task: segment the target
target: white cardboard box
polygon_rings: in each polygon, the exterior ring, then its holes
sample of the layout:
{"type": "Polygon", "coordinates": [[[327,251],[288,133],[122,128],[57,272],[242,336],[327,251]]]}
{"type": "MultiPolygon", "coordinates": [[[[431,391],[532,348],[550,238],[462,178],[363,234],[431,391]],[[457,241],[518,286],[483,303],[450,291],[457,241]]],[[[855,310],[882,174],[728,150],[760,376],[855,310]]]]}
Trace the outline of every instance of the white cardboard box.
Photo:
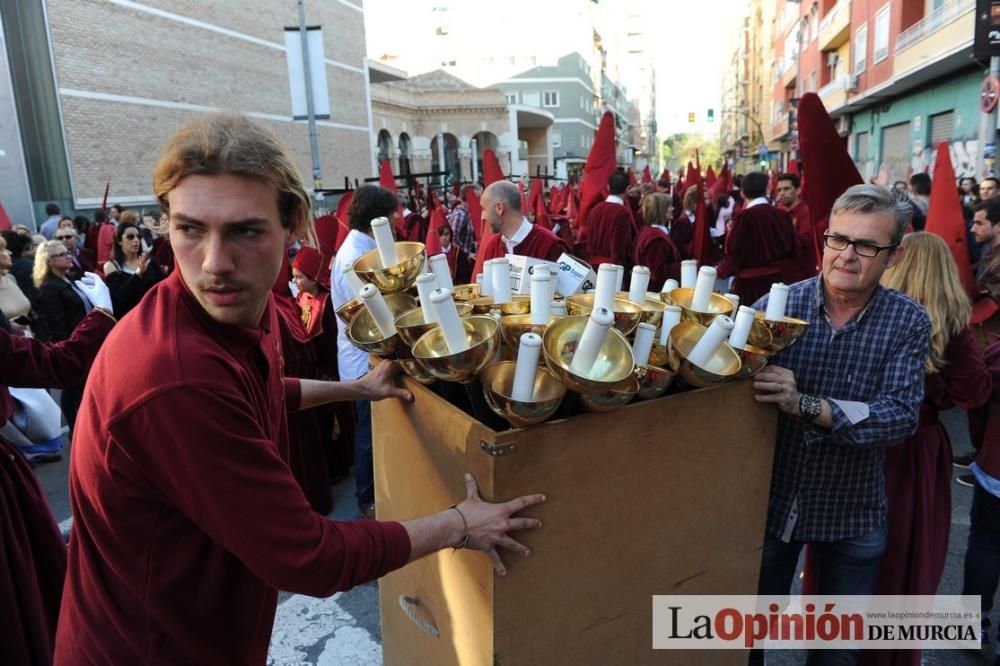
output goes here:
{"type": "Polygon", "coordinates": [[[559,265],[551,262],[531,257],[511,254],[507,254],[506,258],[510,264],[511,290],[513,294],[524,295],[531,295],[531,283],[530,276],[538,265],[546,265],[549,269],[551,275],[559,276],[559,265]]]}
{"type": "Polygon", "coordinates": [[[557,282],[556,291],[563,296],[567,296],[585,292],[596,287],[597,276],[589,264],[571,255],[563,253],[558,260],[557,282]]]}

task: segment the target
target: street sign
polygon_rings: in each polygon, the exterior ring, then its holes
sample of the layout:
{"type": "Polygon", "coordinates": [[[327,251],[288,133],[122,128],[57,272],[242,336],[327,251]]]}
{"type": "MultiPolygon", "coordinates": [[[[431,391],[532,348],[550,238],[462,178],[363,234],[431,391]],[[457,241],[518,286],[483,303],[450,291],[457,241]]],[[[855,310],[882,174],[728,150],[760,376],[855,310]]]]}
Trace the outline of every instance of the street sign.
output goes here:
{"type": "Polygon", "coordinates": [[[766,159],[769,153],[767,145],[763,143],[761,143],[758,150],[759,157],[766,159]]]}
{"type": "Polygon", "coordinates": [[[993,75],[989,75],[984,80],[981,89],[980,106],[983,113],[990,113],[995,109],[1000,98],[1000,79],[993,75]]]}

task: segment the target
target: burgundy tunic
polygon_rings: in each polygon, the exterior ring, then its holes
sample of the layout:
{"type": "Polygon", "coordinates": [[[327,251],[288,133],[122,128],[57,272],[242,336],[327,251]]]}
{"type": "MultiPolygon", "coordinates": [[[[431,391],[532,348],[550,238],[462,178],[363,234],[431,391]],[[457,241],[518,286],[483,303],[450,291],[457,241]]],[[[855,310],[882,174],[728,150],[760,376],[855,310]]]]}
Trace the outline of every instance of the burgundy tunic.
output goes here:
{"type": "Polygon", "coordinates": [[[70,467],[70,497],[75,520],[56,646],[56,664],[196,663],[201,664],[265,664],[279,589],[321,597],[380,576],[408,562],[409,538],[401,524],[366,521],[338,524],[313,512],[290,470],[285,406],[298,407],[299,380],[284,379],[277,313],[271,297],[258,329],[221,325],[206,314],[175,273],[155,287],[110,336],[92,369],[77,424],[70,467]]]}
{"type": "Polygon", "coordinates": [[[692,258],[694,231],[693,221],[683,212],[670,224],[670,236],[681,255],[683,259],[688,259],[692,258]]]}
{"type": "Polygon", "coordinates": [[[668,278],[679,279],[680,275],[680,263],[682,259],[679,251],[670,238],[659,229],[649,226],[640,226],[634,252],[634,265],[646,266],[650,271],[649,290],[654,291],[659,290],[668,278]]]}
{"type": "Polygon", "coordinates": [[[794,282],[810,278],[817,274],[821,262],[822,252],[822,238],[818,246],[808,206],[803,200],[789,209],[779,207],[787,211],[791,217],[795,231],[797,243],[797,258],[787,265],[788,280],[794,282]]]}
{"type": "MultiPolygon", "coordinates": [[[[65,544],[49,508],[44,492],[29,465],[18,451],[0,439],[0,619],[0,661],[6,664],[46,665],[51,664],[66,566],[65,544]]],[[[5,385],[57,388],[77,383],[85,377],[91,362],[114,323],[109,316],[95,310],[85,317],[66,341],[46,344],[35,339],[13,336],[0,329],[0,383],[0,423],[7,422],[15,405],[5,385]]]]}
{"type": "Polygon", "coordinates": [[[590,210],[587,220],[587,253],[594,268],[603,263],[610,263],[624,266],[627,272],[631,267],[636,234],[635,225],[629,209],[625,205],[604,201],[596,205],[590,210]]]}
{"type": "MultiPolygon", "coordinates": [[[[954,407],[973,408],[983,404],[989,397],[992,383],[970,329],[966,328],[949,342],[945,355],[947,364],[941,372],[925,377],[925,400],[921,406],[919,429],[914,435],[898,445],[885,450],[886,495],[888,502],[888,540],[873,595],[934,595],[937,591],[947,555],[951,522],[951,504],[952,460],[950,440],[944,426],[938,422],[938,412],[954,407]]],[[[920,665],[920,650],[863,650],[860,663],[866,666],[883,665],[920,665]]]]}
{"type": "Polygon", "coordinates": [[[732,227],[727,237],[725,255],[717,268],[719,277],[735,276],[731,291],[739,296],[742,303],[751,304],[769,292],[772,283],[782,281],[789,282],[786,269],[780,262],[796,258],[797,242],[789,213],[767,204],[760,204],[742,210],[734,215],[732,227]]]}
{"type": "MultiPolygon", "coordinates": [[[[534,224],[532,229],[522,242],[514,247],[513,254],[521,256],[527,256],[553,262],[557,262],[562,253],[569,251],[564,242],[552,232],[534,224]]],[[[504,257],[507,253],[501,234],[497,233],[491,237],[486,245],[481,251],[484,257],[483,261],[504,257]]]]}

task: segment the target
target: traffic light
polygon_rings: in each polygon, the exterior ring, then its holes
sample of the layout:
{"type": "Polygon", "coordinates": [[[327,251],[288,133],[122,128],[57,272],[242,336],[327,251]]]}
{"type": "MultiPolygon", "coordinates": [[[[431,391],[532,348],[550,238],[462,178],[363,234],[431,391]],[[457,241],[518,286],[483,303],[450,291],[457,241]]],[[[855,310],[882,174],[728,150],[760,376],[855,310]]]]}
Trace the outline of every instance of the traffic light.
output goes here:
{"type": "Polygon", "coordinates": [[[713,108],[709,108],[707,114],[707,119],[709,123],[714,122],[714,110],[713,108]]]}
{"type": "Polygon", "coordinates": [[[760,158],[759,164],[762,168],[766,168],[768,166],[768,162],[767,160],[762,158],[761,160],[760,158]]]}
{"type": "Polygon", "coordinates": [[[695,123],[696,115],[693,111],[688,114],[688,119],[689,123],[695,123]]]}

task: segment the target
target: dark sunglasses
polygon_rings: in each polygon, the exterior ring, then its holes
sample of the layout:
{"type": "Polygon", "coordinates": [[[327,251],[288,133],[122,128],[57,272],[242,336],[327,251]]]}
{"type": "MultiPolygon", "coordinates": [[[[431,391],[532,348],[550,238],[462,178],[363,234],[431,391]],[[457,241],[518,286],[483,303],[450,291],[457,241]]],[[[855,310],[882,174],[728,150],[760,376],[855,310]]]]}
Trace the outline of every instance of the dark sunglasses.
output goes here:
{"type": "Polygon", "coordinates": [[[137,234],[125,234],[122,238],[126,240],[135,240],[140,238],[141,237],[137,234]]]}

